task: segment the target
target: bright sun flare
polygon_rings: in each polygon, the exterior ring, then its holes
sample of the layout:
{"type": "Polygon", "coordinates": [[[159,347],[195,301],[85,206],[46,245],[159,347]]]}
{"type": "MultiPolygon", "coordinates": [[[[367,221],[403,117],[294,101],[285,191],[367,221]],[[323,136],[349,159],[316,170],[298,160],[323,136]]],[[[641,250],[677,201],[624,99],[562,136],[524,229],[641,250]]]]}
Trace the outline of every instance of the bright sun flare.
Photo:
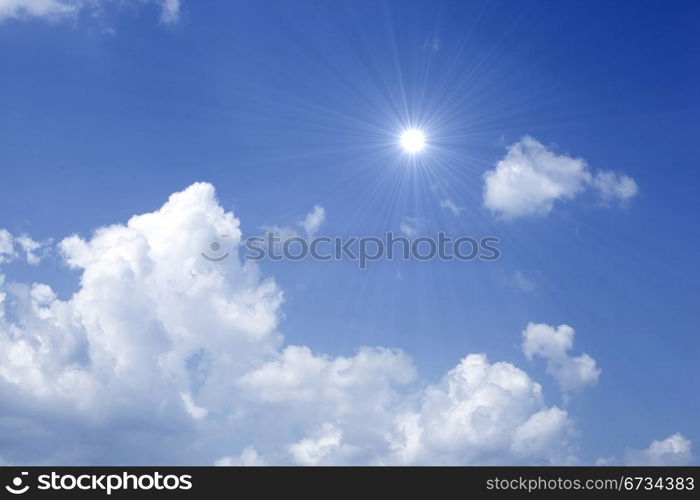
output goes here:
{"type": "Polygon", "coordinates": [[[425,144],[425,137],[424,133],[420,130],[416,129],[409,129],[405,130],[401,136],[401,144],[404,149],[408,152],[412,154],[416,153],[420,151],[424,148],[425,144]]]}

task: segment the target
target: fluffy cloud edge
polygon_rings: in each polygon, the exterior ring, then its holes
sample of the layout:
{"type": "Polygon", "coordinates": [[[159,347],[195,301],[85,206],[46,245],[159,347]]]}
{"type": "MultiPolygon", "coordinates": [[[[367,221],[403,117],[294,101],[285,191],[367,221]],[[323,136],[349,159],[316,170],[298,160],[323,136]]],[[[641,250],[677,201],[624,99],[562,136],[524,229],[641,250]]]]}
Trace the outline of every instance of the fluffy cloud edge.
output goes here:
{"type": "Polygon", "coordinates": [[[527,359],[531,360],[534,356],[539,356],[547,360],[547,372],[556,379],[562,391],[567,394],[574,391],[578,391],[588,386],[596,385],[602,371],[597,365],[594,359],[586,353],[576,356],[569,355],[569,351],[573,349],[575,332],[573,328],[565,324],[555,327],[547,324],[530,322],[522,333],[523,342],[521,348],[527,359]]]}
{"type": "Polygon", "coordinates": [[[641,450],[633,449],[628,450],[625,457],[625,465],[650,466],[677,466],[689,464],[693,458],[691,441],[680,433],[675,433],[664,440],[655,440],[646,448],[641,450]]]}
{"type": "Polygon", "coordinates": [[[6,229],[0,228],[0,264],[8,263],[20,259],[31,265],[37,265],[51,252],[51,241],[37,242],[24,233],[19,236],[15,236],[6,229]]]}
{"type": "Polygon", "coordinates": [[[553,211],[556,204],[569,200],[573,200],[587,190],[593,190],[604,204],[611,205],[615,203],[626,204],[638,193],[638,187],[635,181],[629,176],[616,172],[601,170],[594,172],[583,158],[555,153],[531,136],[525,136],[508,147],[505,157],[498,162],[494,169],[486,171],[483,176],[483,203],[486,208],[505,219],[512,219],[546,215],[553,211]]]}

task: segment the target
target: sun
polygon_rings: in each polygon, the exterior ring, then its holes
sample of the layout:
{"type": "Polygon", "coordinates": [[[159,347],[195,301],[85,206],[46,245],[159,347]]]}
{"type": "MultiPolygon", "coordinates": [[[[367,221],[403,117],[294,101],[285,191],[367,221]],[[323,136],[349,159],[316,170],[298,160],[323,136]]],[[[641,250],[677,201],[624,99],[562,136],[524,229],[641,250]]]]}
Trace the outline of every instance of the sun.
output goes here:
{"type": "Polygon", "coordinates": [[[407,153],[413,154],[417,153],[424,149],[425,145],[425,134],[421,130],[412,128],[404,131],[401,136],[401,145],[407,153]]]}

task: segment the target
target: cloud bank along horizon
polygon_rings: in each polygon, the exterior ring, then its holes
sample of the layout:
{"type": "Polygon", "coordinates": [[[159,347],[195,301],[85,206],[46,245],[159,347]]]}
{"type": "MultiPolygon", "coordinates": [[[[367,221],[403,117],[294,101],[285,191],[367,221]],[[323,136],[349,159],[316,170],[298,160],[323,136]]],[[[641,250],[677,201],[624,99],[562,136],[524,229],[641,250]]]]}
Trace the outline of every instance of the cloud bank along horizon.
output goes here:
{"type": "MultiPolygon", "coordinates": [[[[67,300],[60,300],[48,284],[13,282],[0,273],[0,396],[5,403],[0,428],[7,442],[0,451],[3,463],[130,463],[305,464],[387,464],[578,463],[575,417],[568,410],[546,402],[540,383],[515,364],[490,360],[485,353],[468,354],[438,380],[423,383],[409,354],[393,347],[361,346],[348,356],[332,356],[314,352],[309,346],[287,345],[279,328],[283,293],[273,278],[263,276],[256,264],[235,258],[214,266],[199,255],[216,236],[227,233],[234,248],[241,243],[240,221],[218,203],[212,184],[198,182],[175,194],[160,209],[130,218],[127,222],[98,228],[91,237],[69,236],[56,245],[65,264],[80,273],[79,289],[67,300]]],[[[575,352],[573,327],[530,322],[521,333],[523,359],[541,358],[567,400],[595,384],[604,371],[589,354],[575,352]]],[[[686,463],[692,457],[690,441],[680,433],[653,441],[647,449],[621,451],[622,458],[600,459],[620,463],[686,463]]],[[[22,259],[37,262],[41,244],[0,231],[0,266],[22,259]]],[[[318,230],[326,211],[318,205],[300,224],[308,234],[318,230]]]]}

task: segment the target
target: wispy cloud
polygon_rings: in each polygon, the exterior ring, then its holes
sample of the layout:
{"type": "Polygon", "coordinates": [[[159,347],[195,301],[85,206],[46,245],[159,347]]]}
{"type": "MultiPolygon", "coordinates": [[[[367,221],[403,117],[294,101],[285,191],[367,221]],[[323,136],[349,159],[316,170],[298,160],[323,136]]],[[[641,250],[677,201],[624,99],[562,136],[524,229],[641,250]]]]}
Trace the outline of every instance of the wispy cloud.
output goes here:
{"type": "Polygon", "coordinates": [[[422,230],[425,224],[424,220],[418,217],[405,216],[400,224],[399,229],[403,235],[411,238],[417,236],[422,230]]]}
{"type": "Polygon", "coordinates": [[[447,209],[453,213],[453,215],[457,216],[461,214],[465,209],[465,207],[458,205],[450,198],[447,198],[440,201],[440,206],[447,209]]]}
{"type": "Polygon", "coordinates": [[[50,247],[51,241],[37,242],[27,235],[13,236],[8,230],[0,228],[0,264],[12,261],[19,258],[24,260],[28,263],[34,265],[39,264],[44,257],[50,252],[50,247]]]}
{"type": "MultiPolygon", "coordinates": [[[[76,18],[82,12],[89,12],[93,15],[99,15],[102,11],[102,7],[107,4],[113,4],[118,7],[120,2],[116,0],[0,0],[0,22],[7,19],[43,19],[50,22],[57,22],[76,18]]],[[[181,6],[180,0],[143,0],[143,4],[149,1],[161,5],[161,23],[171,24],[179,21],[181,6]]]]}
{"type": "Polygon", "coordinates": [[[522,271],[516,270],[512,278],[512,283],[520,290],[524,292],[530,292],[534,291],[536,287],[534,281],[526,276],[522,271]]]}
{"type": "Polygon", "coordinates": [[[180,17],[180,0],[159,0],[162,6],[161,15],[161,21],[166,24],[172,24],[178,22],[180,17]]]}
{"type": "Polygon", "coordinates": [[[305,215],[302,219],[297,221],[295,225],[268,225],[262,226],[263,230],[277,238],[282,242],[290,239],[300,237],[313,238],[318,232],[325,221],[326,215],[325,208],[319,205],[315,205],[310,212],[305,215]]]}
{"type": "Polygon", "coordinates": [[[326,213],[324,208],[319,205],[315,205],[313,208],[300,223],[301,226],[304,230],[307,236],[308,237],[312,237],[316,234],[323,223],[325,219],[326,213]]]}

